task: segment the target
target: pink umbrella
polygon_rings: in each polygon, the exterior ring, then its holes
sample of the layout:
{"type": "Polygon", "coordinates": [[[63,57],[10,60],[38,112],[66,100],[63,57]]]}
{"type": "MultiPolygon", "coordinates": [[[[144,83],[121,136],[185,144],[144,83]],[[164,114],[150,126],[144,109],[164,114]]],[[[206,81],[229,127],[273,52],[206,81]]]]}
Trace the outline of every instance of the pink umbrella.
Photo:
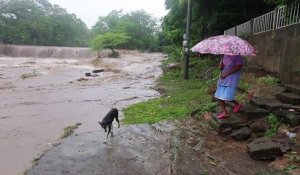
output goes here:
{"type": "Polygon", "coordinates": [[[194,52],[198,52],[203,54],[207,54],[207,53],[219,55],[219,54],[230,55],[242,55],[247,56],[245,55],[251,56],[255,56],[256,54],[256,50],[246,41],[236,36],[228,35],[218,35],[220,36],[216,36],[208,38],[200,42],[196,45],[190,49],[194,52]]]}

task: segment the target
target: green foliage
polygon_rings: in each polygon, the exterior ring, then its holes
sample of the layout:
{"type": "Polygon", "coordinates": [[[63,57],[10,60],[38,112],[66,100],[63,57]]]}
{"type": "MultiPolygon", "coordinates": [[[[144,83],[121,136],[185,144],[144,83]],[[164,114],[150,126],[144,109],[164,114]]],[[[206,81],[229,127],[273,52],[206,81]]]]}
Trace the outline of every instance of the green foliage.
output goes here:
{"type": "Polygon", "coordinates": [[[110,49],[112,50],[112,54],[113,56],[116,54],[114,50],[116,47],[120,45],[128,42],[129,38],[126,33],[118,32],[109,32],[101,34],[98,35],[92,40],[91,45],[92,49],[97,51],[103,49],[110,49]]]}
{"type": "Polygon", "coordinates": [[[239,87],[241,90],[241,91],[246,93],[250,90],[252,86],[250,85],[252,84],[246,81],[242,80],[239,85],[239,87]]]}
{"type": "Polygon", "coordinates": [[[276,115],[272,114],[271,114],[267,117],[267,121],[269,125],[269,126],[268,130],[267,130],[265,135],[269,137],[271,137],[275,136],[278,132],[278,131],[281,121],[276,115]]]}
{"type": "Polygon", "coordinates": [[[213,82],[207,83],[207,81],[196,78],[198,74],[201,74],[205,69],[210,68],[215,65],[215,61],[208,59],[195,59],[190,62],[195,65],[191,69],[190,80],[183,80],[181,70],[176,69],[164,72],[163,76],[159,79],[157,87],[165,89],[166,93],[162,97],[158,99],[154,99],[144,102],[135,104],[130,106],[124,110],[125,117],[123,121],[128,124],[137,123],[154,123],[164,119],[179,119],[187,116],[196,109],[201,113],[213,110],[217,104],[211,101],[211,97],[206,94],[208,88],[213,82]]]}
{"type": "Polygon", "coordinates": [[[268,3],[271,4],[282,5],[289,4],[300,0],[264,0],[268,3]]]}
{"type": "Polygon", "coordinates": [[[88,30],[85,24],[73,14],[68,14],[66,10],[56,5],[52,5],[46,0],[10,0],[0,2],[0,42],[9,44],[42,45],[69,46],[86,46],[89,39],[89,35],[88,30]]]}
{"type": "MultiPolygon", "coordinates": [[[[214,0],[198,0],[196,1],[192,1],[192,5],[191,34],[191,45],[195,44],[206,37],[219,34],[223,34],[224,30],[236,25],[247,21],[262,14],[270,11],[275,7],[274,3],[268,3],[263,0],[241,0],[220,1],[214,0]]],[[[166,7],[169,11],[167,15],[163,19],[162,27],[163,39],[164,37],[163,45],[174,45],[181,46],[182,41],[182,37],[185,32],[187,0],[165,0],[166,7]]]]}
{"type": "Polygon", "coordinates": [[[272,76],[264,76],[266,77],[262,77],[258,78],[258,83],[262,83],[266,85],[276,85],[278,81],[278,79],[272,76]]]}
{"type": "Polygon", "coordinates": [[[167,60],[168,64],[170,62],[180,62],[180,61],[183,57],[183,52],[182,47],[174,46],[166,46],[162,48],[164,49],[163,50],[164,52],[169,54],[169,59],[167,60]]]}
{"type": "Polygon", "coordinates": [[[299,166],[297,165],[288,165],[288,166],[284,168],[284,171],[289,172],[287,171],[293,170],[299,168],[299,166]]]}
{"type": "Polygon", "coordinates": [[[120,46],[120,47],[130,49],[140,49],[157,50],[160,46],[158,38],[159,36],[159,30],[157,20],[150,15],[145,12],[146,11],[140,10],[135,11],[125,14],[123,14],[122,10],[118,11],[115,10],[111,12],[106,16],[100,16],[97,22],[93,27],[92,32],[93,36],[97,36],[97,35],[105,33],[109,31],[120,31],[124,33],[129,36],[128,43],[120,46]]]}

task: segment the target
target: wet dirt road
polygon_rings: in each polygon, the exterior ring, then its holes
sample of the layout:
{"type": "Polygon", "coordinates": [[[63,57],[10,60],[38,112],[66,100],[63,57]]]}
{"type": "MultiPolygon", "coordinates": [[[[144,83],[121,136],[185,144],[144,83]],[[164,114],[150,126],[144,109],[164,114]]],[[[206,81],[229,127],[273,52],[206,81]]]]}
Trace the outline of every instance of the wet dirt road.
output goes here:
{"type": "Polygon", "coordinates": [[[130,104],[159,96],[158,92],[151,89],[156,79],[162,72],[159,66],[164,58],[164,55],[157,53],[140,53],[136,51],[123,51],[120,58],[103,58],[100,64],[96,68],[91,64],[91,60],[22,58],[0,57],[0,158],[0,174],[11,175],[22,174],[26,169],[30,168],[34,158],[39,156],[45,150],[51,148],[53,144],[57,142],[62,134],[65,127],[79,123],[83,123],[76,131],[76,133],[82,133],[99,130],[101,129],[97,123],[109,111],[111,107],[116,107],[120,109],[130,104]],[[84,77],[85,73],[100,68],[106,70],[95,77],[84,77]]]}

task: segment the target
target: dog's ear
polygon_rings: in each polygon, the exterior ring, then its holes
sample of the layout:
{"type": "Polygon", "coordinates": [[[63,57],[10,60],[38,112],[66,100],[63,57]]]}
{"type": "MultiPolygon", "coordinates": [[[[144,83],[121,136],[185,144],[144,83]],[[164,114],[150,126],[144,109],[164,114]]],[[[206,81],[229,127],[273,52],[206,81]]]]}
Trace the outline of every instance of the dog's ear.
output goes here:
{"type": "Polygon", "coordinates": [[[100,126],[101,124],[102,126],[102,122],[98,122],[100,126]]]}

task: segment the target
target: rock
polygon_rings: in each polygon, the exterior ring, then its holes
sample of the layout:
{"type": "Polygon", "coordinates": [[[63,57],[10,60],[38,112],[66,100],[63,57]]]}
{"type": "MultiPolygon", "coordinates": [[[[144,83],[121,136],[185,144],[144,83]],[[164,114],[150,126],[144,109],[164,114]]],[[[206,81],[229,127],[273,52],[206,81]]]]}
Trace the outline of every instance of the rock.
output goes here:
{"type": "Polygon", "coordinates": [[[292,126],[293,127],[299,125],[300,125],[300,112],[296,111],[292,111],[281,109],[276,111],[275,110],[275,114],[281,118],[282,118],[284,122],[292,126]]]}
{"type": "Polygon", "coordinates": [[[291,107],[286,109],[290,110],[294,110],[300,112],[300,106],[289,106],[291,107]]]}
{"type": "MultiPolygon", "coordinates": [[[[219,133],[223,133],[223,131],[227,131],[233,129],[231,128],[235,128],[236,130],[236,126],[239,126],[244,123],[243,122],[239,117],[233,114],[229,114],[232,115],[228,118],[222,119],[218,119],[216,118],[217,114],[211,114],[213,115],[209,115],[207,120],[208,120],[209,125],[219,132],[219,133]]],[[[231,132],[227,132],[225,133],[229,133],[231,132]]]]}
{"type": "Polygon", "coordinates": [[[84,174],[88,175],[109,174],[115,175],[120,174],[136,175],[141,174],[152,174],[163,175],[170,174],[170,143],[168,142],[171,136],[171,132],[161,132],[152,126],[144,124],[145,125],[124,125],[114,131],[114,138],[109,138],[107,144],[101,144],[106,135],[102,130],[78,134],[78,136],[71,136],[60,144],[52,148],[43,155],[31,169],[23,173],[27,175],[40,174],[44,175],[48,174],[59,175],[66,174],[73,175],[84,174]]]}
{"type": "Polygon", "coordinates": [[[269,98],[255,97],[257,98],[252,98],[249,102],[250,104],[258,106],[263,107],[263,108],[267,106],[265,105],[269,103],[279,102],[277,99],[273,98],[269,98]]]}
{"type": "Polygon", "coordinates": [[[281,156],[282,153],[280,147],[274,142],[268,138],[266,137],[262,137],[256,139],[247,145],[248,149],[248,152],[252,159],[259,160],[264,160],[273,159],[279,156],[281,156]]]}
{"type": "Polygon", "coordinates": [[[299,147],[300,147],[300,132],[299,130],[296,134],[295,141],[295,145],[299,147]]]}
{"type": "Polygon", "coordinates": [[[290,104],[283,103],[278,100],[274,98],[254,98],[250,100],[250,104],[256,105],[266,109],[271,112],[274,111],[279,110],[277,109],[283,108],[287,109],[291,108],[292,105],[290,104]]]}
{"type": "Polygon", "coordinates": [[[88,79],[84,78],[80,78],[76,81],[88,81],[88,79]]]}
{"type": "Polygon", "coordinates": [[[285,88],[287,91],[295,93],[299,95],[300,95],[300,87],[298,87],[291,85],[286,85],[285,88]]]}
{"type": "Polygon", "coordinates": [[[276,98],[282,102],[295,105],[299,105],[300,103],[300,95],[294,93],[284,92],[282,93],[280,93],[276,95],[276,98]]]}
{"type": "Polygon", "coordinates": [[[100,73],[104,71],[104,69],[99,69],[97,70],[93,70],[92,73],[100,73]]]}
{"type": "Polygon", "coordinates": [[[240,113],[248,119],[246,120],[252,120],[257,118],[266,117],[269,113],[268,111],[262,108],[249,104],[245,104],[245,106],[244,104],[240,112],[240,113]]]}
{"type": "Polygon", "coordinates": [[[239,140],[245,140],[251,137],[251,129],[248,127],[243,127],[237,130],[234,130],[231,134],[230,136],[235,138],[239,140]]]}
{"type": "Polygon", "coordinates": [[[277,143],[280,148],[282,153],[286,153],[291,150],[291,145],[289,137],[284,134],[280,134],[282,135],[278,135],[272,138],[271,140],[277,143]]]}
{"type": "Polygon", "coordinates": [[[266,120],[264,119],[260,119],[258,120],[257,120],[251,123],[250,126],[251,129],[253,133],[259,133],[266,132],[266,131],[268,128],[268,124],[266,120]]]}

